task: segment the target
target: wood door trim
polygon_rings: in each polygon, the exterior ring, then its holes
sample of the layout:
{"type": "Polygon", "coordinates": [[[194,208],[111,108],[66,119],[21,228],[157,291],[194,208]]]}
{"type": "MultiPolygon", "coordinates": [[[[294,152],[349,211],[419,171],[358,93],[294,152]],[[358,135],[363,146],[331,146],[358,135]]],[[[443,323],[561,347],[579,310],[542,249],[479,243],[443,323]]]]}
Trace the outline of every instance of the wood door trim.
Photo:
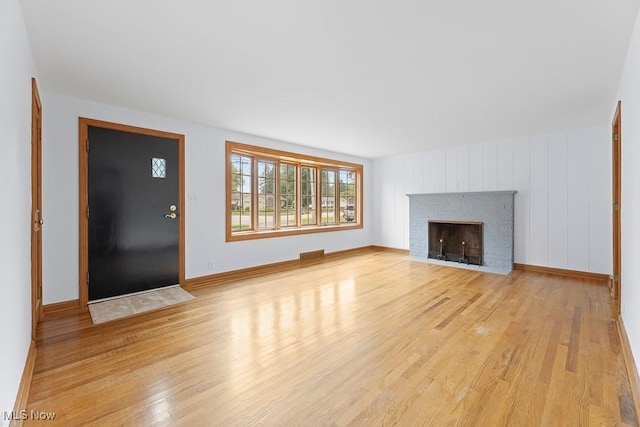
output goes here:
{"type": "Polygon", "coordinates": [[[178,140],[178,162],[179,234],[179,284],[183,289],[185,285],[185,197],[184,193],[185,185],[185,136],[180,134],[110,122],[87,118],[79,117],[79,143],[78,147],[79,157],[79,303],[82,308],[88,303],[88,288],[87,284],[88,268],[88,219],[86,214],[88,202],[88,152],[87,148],[88,130],[89,126],[172,139],[178,140]]]}
{"type": "Polygon", "coordinates": [[[622,145],[621,112],[621,102],[620,99],[617,103],[612,124],[612,204],[613,262],[613,276],[611,294],[614,300],[613,309],[613,315],[615,319],[621,314],[621,206],[621,167],[622,145]]]}
{"type": "Polygon", "coordinates": [[[36,340],[36,333],[37,325],[43,314],[42,291],[42,228],[40,224],[36,230],[36,222],[40,222],[42,218],[42,151],[41,140],[42,118],[42,106],[37,85],[36,78],[31,78],[32,94],[32,112],[31,135],[31,205],[30,219],[31,235],[31,316],[32,323],[31,331],[32,339],[36,340]]]}

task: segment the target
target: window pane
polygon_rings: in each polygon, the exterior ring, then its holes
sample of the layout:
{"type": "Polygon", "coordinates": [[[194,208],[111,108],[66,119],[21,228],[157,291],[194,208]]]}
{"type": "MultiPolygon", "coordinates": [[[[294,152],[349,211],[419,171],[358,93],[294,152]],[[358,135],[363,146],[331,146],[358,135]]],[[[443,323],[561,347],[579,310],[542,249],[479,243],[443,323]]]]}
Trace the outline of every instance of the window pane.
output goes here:
{"type": "Polygon", "coordinates": [[[280,224],[281,227],[293,226],[297,226],[296,217],[296,166],[289,164],[281,164],[280,167],[280,224]]]}
{"type": "Polygon", "coordinates": [[[336,181],[336,171],[332,170],[321,170],[321,224],[331,224],[336,223],[335,187],[336,181]]]}
{"type": "Polygon", "coordinates": [[[340,170],[339,174],[340,178],[340,223],[354,222],[356,218],[356,172],[352,170],[340,170]]]}
{"type": "Polygon", "coordinates": [[[246,230],[251,229],[251,201],[251,158],[234,154],[231,157],[231,210],[230,208],[232,231],[246,230]]]}
{"type": "Polygon", "coordinates": [[[316,185],[317,181],[316,174],[316,168],[310,167],[301,167],[301,225],[317,225],[316,214],[317,210],[316,203],[316,185]]]}
{"type": "Polygon", "coordinates": [[[157,178],[165,178],[166,176],[166,160],[162,158],[152,158],[151,166],[152,172],[152,177],[157,178]]]}
{"type": "Polygon", "coordinates": [[[276,202],[275,197],[275,173],[276,167],[275,163],[264,161],[258,161],[258,229],[273,229],[275,225],[276,202]]]}

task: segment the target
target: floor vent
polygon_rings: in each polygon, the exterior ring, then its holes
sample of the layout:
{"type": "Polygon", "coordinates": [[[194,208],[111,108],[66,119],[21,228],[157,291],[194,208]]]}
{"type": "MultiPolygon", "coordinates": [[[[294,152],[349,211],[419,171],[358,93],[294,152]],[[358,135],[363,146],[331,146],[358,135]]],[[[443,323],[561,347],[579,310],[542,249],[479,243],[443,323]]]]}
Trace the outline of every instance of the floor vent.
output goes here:
{"type": "Polygon", "coordinates": [[[320,249],[322,250],[311,251],[311,252],[300,253],[300,261],[302,262],[316,260],[322,259],[324,256],[324,249],[320,249]]]}

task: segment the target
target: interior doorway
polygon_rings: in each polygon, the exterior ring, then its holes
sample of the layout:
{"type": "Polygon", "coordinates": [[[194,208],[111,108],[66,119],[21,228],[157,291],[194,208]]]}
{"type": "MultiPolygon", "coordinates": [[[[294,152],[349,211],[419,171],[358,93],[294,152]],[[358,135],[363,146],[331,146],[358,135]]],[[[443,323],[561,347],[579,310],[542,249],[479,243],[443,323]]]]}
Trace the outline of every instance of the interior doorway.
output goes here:
{"type": "Polygon", "coordinates": [[[184,285],[184,135],[80,118],[80,228],[81,240],[80,303],[94,301],[177,284],[184,285]]]}
{"type": "Polygon", "coordinates": [[[42,297],[42,228],[43,224],[42,203],[42,106],[35,78],[32,78],[32,118],[31,141],[31,197],[32,201],[31,218],[31,286],[32,340],[36,338],[37,325],[42,317],[43,310],[42,297]]]}
{"type": "Polygon", "coordinates": [[[621,140],[622,136],[621,129],[621,101],[618,101],[612,124],[612,199],[613,241],[613,277],[611,283],[611,296],[613,300],[613,314],[616,319],[621,313],[621,140]]]}

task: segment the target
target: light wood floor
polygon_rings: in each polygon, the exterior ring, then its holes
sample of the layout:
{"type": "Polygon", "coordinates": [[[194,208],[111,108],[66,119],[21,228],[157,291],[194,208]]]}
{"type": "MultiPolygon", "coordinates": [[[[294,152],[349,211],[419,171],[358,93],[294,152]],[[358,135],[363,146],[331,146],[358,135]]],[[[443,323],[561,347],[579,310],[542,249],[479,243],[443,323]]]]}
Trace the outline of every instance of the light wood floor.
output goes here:
{"type": "Polygon", "coordinates": [[[37,361],[27,410],[55,412],[57,418],[42,425],[128,425],[249,426],[445,425],[520,426],[637,425],[615,325],[611,320],[607,288],[592,282],[530,272],[515,272],[507,277],[410,261],[407,256],[389,252],[371,252],[300,269],[194,291],[195,300],[178,306],[94,327],[87,315],[43,322],[39,329],[37,361]]]}

